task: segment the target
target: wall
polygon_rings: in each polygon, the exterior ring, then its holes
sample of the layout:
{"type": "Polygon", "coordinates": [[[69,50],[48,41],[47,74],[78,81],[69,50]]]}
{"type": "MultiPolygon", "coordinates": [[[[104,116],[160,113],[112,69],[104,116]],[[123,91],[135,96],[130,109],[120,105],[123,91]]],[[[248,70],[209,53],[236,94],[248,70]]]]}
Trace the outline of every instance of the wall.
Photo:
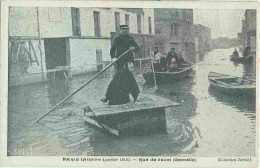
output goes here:
{"type": "MultiPolygon", "coordinates": [[[[125,15],[128,14],[129,16],[129,29],[130,33],[137,33],[137,15],[136,13],[117,8],[80,8],[80,15],[81,35],[84,36],[94,36],[94,25],[93,12],[96,11],[100,12],[101,35],[101,36],[106,37],[110,37],[110,32],[114,32],[116,31],[115,24],[115,12],[119,12],[120,14],[120,25],[125,24],[125,15]]],[[[143,9],[145,15],[141,15],[142,25],[142,34],[149,34],[148,19],[148,17],[151,17],[152,23],[152,34],[154,34],[154,14],[153,9],[143,9]]]]}
{"type": "Polygon", "coordinates": [[[194,45],[194,37],[192,29],[193,23],[193,11],[191,10],[175,9],[154,9],[155,17],[155,26],[156,30],[155,35],[155,45],[159,47],[160,52],[166,54],[169,52],[170,48],[174,47],[178,53],[182,52],[183,53],[183,57],[186,57],[188,61],[189,60],[195,60],[194,55],[195,46],[194,45]],[[178,30],[178,31],[177,35],[171,32],[172,26],[172,24],[177,24],[178,30]]]}
{"type": "Polygon", "coordinates": [[[71,55],[70,65],[72,68],[72,75],[77,75],[88,72],[89,71],[97,71],[96,66],[97,68],[96,61],[96,50],[101,49],[102,49],[102,55],[103,61],[109,61],[111,60],[110,56],[110,52],[111,44],[110,39],[70,39],[70,57],[71,55]]]}
{"type": "MultiPolygon", "coordinates": [[[[53,37],[60,37],[71,36],[72,34],[71,10],[71,8],[39,8],[39,19],[41,36],[42,38],[53,37]]],[[[27,8],[21,7],[11,7],[10,10],[10,21],[9,36],[20,36],[33,37],[38,36],[37,13],[36,8],[31,7],[27,8]]]]}

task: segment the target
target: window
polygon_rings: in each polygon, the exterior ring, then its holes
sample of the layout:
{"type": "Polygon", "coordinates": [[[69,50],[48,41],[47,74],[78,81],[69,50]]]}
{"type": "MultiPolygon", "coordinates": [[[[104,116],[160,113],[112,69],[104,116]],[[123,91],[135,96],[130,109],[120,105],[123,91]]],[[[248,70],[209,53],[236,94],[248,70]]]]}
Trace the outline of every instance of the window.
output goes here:
{"type": "Polygon", "coordinates": [[[141,28],[141,15],[137,15],[137,30],[138,34],[139,34],[143,33],[141,31],[142,26],[141,28]]]}
{"type": "Polygon", "coordinates": [[[125,16],[125,24],[129,26],[129,15],[127,13],[125,16]]]}
{"type": "Polygon", "coordinates": [[[100,12],[94,11],[94,26],[95,36],[100,37],[101,35],[100,19],[100,12]]]}
{"type": "Polygon", "coordinates": [[[149,34],[152,34],[152,28],[151,17],[148,17],[148,22],[149,26],[148,24],[149,28],[149,34]]]}
{"type": "Polygon", "coordinates": [[[72,22],[72,26],[73,36],[81,36],[80,21],[80,13],[79,8],[71,8],[72,22]]]}
{"type": "Polygon", "coordinates": [[[171,30],[171,35],[179,36],[178,35],[178,24],[174,23],[173,25],[172,23],[171,30]]]}
{"type": "Polygon", "coordinates": [[[119,12],[115,12],[115,28],[116,32],[119,32],[120,30],[120,13],[119,12]]]}

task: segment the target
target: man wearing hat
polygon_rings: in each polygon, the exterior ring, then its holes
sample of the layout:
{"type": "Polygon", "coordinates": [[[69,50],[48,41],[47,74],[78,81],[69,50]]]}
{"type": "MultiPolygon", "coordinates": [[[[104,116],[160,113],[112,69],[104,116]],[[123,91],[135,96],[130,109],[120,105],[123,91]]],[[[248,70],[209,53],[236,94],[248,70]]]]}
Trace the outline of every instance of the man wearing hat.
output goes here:
{"type": "MultiPolygon", "coordinates": [[[[133,48],[135,52],[139,50],[139,46],[138,45],[133,37],[129,35],[129,29],[128,25],[120,25],[120,35],[114,39],[114,41],[110,51],[110,56],[111,54],[112,61],[114,61],[126,51],[130,49],[131,48],[133,48]]],[[[134,62],[133,51],[129,51],[128,53],[121,58],[116,63],[116,67],[117,71],[123,69],[125,63],[128,62],[134,62]]]]}

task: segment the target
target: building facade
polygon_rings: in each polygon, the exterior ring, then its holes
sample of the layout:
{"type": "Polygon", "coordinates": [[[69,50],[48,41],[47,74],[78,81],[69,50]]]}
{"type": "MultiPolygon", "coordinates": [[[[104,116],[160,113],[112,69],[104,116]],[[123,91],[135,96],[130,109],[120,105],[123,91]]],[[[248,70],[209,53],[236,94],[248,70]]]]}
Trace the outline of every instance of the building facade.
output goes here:
{"type": "Polygon", "coordinates": [[[256,10],[246,10],[245,13],[245,18],[246,19],[242,20],[242,29],[241,33],[238,33],[238,37],[240,40],[240,50],[243,52],[246,47],[248,46],[252,47],[251,48],[250,54],[256,56],[256,10]]]}
{"type": "Polygon", "coordinates": [[[205,53],[206,52],[211,51],[212,47],[211,49],[211,29],[207,27],[200,24],[196,24],[195,26],[194,24],[194,33],[195,47],[195,51],[197,56],[202,57],[205,53]]]}
{"type": "Polygon", "coordinates": [[[54,72],[58,69],[65,68],[68,70],[65,75],[69,76],[81,74],[98,69],[98,65],[111,60],[110,56],[111,40],[116,36],[119,29],[119,25],[124,24],[128,24],[130,29],[130,33],[139,38],[137,41],[144,51],[148,50],[147,47],[152,47],[152,43],[154,35],[154,13],[153,9],[109,8],[61,8],[47,7],[37,8],[11,7],[9,13],[9,85],[23,84],[45,80],[50,76],[48,72],[54,72]]]}
{"type": "Polygon", "coordinates": [[[164,54],[165,55],[169,52],[170,48],[175,48],[176,52],[178,53],[182,53],[183,57],[188,60],[192,61],[196,60],[194,58],[195,50],[193,30],[193,10],[191,9],[154,9],[155,17],[155,45],[159,48],[160,52],[164,54]]]}

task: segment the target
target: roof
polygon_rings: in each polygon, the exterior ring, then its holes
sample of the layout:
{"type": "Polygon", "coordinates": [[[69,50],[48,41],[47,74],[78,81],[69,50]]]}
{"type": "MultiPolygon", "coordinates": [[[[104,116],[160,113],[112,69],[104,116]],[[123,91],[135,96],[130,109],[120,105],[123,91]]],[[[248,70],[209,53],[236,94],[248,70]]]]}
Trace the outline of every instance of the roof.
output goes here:
{"type": "Polygon", "coordinates": [[[123,8],[124,10],[135,13],[142,15],[144,15],[143,9],[139,8],[123,8]]]}

